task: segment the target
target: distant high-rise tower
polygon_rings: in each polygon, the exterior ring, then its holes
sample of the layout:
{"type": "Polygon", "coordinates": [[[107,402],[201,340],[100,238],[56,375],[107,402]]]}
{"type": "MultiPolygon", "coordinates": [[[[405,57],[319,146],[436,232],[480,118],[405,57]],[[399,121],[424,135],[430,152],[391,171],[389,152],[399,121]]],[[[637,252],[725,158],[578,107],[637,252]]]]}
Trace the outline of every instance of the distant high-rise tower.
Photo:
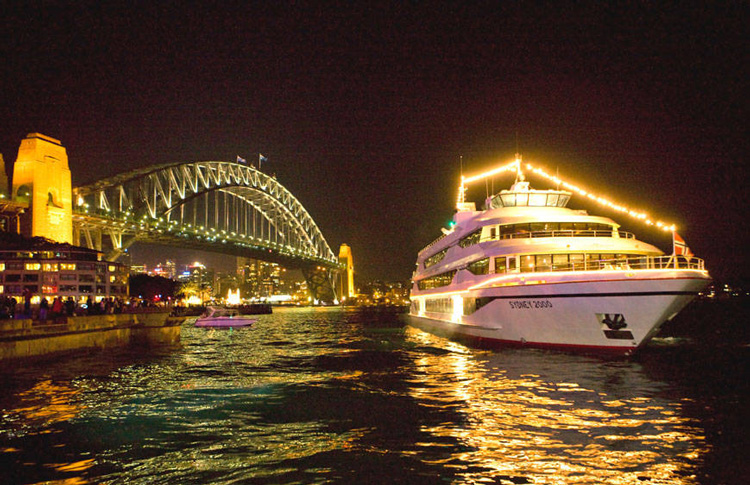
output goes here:
{"type": "Polygon", "coordinates": [[[30,133],[20,144],[17,160],[14,165],[12,183],[12,200],[29,203],[30,217],[22,217],[22,233],[27,236],[40,236],[59,242],[72,243],[72,194],[71,177],[66,150],[60,141],[38,133],[30,133]]]}
{"type": "Polygon", "coordinates": [[[351,249],[347,244],[343,244],[340,246],[339,257],[339,262],[346,266],[340,275],[340,282],[338,290],[339,301],[343,302],[345,300],[354,297],[356,293],[354,286],[354,270],[353,259],[351,249]]]}

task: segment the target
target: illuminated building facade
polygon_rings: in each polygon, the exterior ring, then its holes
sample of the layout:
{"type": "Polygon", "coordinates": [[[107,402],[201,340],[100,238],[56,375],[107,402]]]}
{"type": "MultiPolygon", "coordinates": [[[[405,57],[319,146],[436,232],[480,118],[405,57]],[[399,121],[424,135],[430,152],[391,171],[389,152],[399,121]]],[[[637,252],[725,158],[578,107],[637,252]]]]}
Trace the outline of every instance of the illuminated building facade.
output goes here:
{"type": "Polygon", "coordinates": [[[166,263],[158,263],[153,270],[154,275],[163,277],[169,279],[175,279],[177,275],[176,264],[171,260],[166,260],[166,263]]]}
{"type": "Polygon", "coordinates": [[[65,299],[72,297],[80,303],[85,302],[89,297],[96,301],[106,297],[125,298],[128,294],[128,268],[124,265],[103,260],[103,254],[97,251],[68,245],[45,242],[39,244],[36,239],[24,244],[4,244],[4,248],[0,250],[0,294],[16,298],[20,302],[24,293],[29,292],[34,296],[32,301],[36,301],[42,296],[50,301],[59,296],[65,299]]]}
{"type": "Polygon", "coordinates": [[[190,283],[194,288],[201,301],[205,301],[214,296],[214,290],[216,286],[215,281],[215,273],[200,262],[195,262],[187,267],[176,279],[183,283],[190,283]]]}
{"type": "Polygon", "coordinates": [[[237,272],[240,279],[240,284],[243,298],[258,298],[265,299],[273,295],[286,294],[291,294],[294,290],[294,283],[289,280],[293,279],[290,272],[280,264],[255,259],[238,257],[237,260],[237,272]]]}

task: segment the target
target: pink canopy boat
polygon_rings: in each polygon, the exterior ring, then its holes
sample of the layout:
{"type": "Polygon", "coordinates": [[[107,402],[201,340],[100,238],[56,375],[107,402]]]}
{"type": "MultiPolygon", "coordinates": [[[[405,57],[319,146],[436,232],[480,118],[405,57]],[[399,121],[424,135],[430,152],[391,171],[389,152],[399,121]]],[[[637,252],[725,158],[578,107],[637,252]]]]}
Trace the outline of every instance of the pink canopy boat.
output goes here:
{"type": "Polygon", "coordinates": [[[242,314],[236,309],[230,308],[209,306],[204,314],[197,319],[195,323],[195,327],[241,327],[250,326],[258,320],[242,314]]]}

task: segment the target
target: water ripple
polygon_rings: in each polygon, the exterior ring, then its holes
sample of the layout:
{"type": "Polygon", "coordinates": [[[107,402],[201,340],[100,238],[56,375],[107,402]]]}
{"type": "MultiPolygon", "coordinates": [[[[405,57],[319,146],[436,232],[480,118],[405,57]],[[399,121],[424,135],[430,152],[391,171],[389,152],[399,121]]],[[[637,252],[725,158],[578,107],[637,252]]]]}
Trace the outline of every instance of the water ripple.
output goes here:
{"type": "MultiPolygon", "coordinates": [[[[639,359],[618,361],[532,350],[491,351],[469,348],[405,325],[397,314],[334,309],[286,309],[262,316],[252,328],[234,332],[199,329],[185,324],[181,347],[147,352],[136,349],[74,357],[49,366],[34,366],[0,375],[6,393],[1,397],[0,464],[14,483],[58,482],[75,483],[436,483],[554,483],[675,484],[709,483],[721,469],[711,465],[723,440],[716,432],[716,418],[705,407],[720,408],[723,402],[745,403],[742,384],[735,393],[688,379],[689,371],[701,378],[693,363],[687,369],[674,364],[702,356],[681,356],[677,344],[659,345],[639,359]]],[[[703,371],[711,380],[732,378],[703,371]]],[[[747,353],[736,356],[747,364],[747,353]]],[[[742,368],[730,360],[726,365],[742,368]]]]}

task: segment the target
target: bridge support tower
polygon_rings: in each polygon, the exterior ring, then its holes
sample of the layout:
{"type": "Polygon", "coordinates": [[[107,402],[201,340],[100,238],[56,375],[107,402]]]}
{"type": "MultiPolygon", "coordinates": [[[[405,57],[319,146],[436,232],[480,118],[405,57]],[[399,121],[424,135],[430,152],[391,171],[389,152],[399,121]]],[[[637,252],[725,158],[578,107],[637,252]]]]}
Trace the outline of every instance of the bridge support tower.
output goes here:
{"type": "Polygon", "coordinates": [[[21,233],[28,237],[41,236],[59,242],[72,243],[72,194],[71,177],[66,150],[59,140],[37,133],[30,133],[20,144],[17,160],[14,165],[12,183],[12,201],[30,204],[28,213],[21,217],[21,233]]]}
{"type": "Polygon", "coordinates": [[[344,266],[340,274],[340,279],[338,287],[338,297],[340,302],[344,302],[356,296],[356,291],[354,285],[354,268],[351,248],[346,244],[341,244],[338,258],[340,263],[344,266]]]}

